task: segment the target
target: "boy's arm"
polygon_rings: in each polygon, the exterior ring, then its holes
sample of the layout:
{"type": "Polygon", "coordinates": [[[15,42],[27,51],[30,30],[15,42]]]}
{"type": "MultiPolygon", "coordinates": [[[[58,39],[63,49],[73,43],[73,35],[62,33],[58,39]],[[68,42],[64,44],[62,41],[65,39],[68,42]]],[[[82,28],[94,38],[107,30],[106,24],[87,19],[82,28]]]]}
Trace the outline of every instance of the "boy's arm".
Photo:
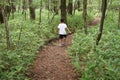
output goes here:
{"type": "Polygon", "coordinates": [[[71,32],[67,26],[67,30],[70,34],[71,32]]]}
{"type": "Polygon", "coordinates": [[[59,30],[59,28],[56,29],[56,34],[58,34],[59,30]]]}

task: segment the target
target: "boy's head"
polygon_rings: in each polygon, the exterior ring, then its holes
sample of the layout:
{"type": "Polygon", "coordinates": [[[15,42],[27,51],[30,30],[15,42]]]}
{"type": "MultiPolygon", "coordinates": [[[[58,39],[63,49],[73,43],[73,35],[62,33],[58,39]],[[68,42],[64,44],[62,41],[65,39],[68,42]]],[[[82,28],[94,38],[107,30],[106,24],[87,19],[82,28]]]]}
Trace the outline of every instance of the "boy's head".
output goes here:
{"type": "Polygon", "coordinates": [[[64,19],[61,19],[61,23],[65,22],[64,21],[64,19]]]}

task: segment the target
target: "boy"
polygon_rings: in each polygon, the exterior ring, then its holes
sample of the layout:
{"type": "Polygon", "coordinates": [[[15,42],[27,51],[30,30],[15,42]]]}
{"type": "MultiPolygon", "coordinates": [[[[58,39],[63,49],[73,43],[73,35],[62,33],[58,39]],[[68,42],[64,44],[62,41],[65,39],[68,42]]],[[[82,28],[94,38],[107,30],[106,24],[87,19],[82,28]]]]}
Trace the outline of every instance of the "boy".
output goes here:
{"type": "Polygon", "coordinates": [[[59,35],[60,41],[59,42],[59,46],[61,46],[65,45],[66,41],[66,38],[67,34],[66,30],[68,30],[69,33],[71,33],[66,24],[65,24],[63,19],[61,19],[61,22],[58,26],[59,35]]]}

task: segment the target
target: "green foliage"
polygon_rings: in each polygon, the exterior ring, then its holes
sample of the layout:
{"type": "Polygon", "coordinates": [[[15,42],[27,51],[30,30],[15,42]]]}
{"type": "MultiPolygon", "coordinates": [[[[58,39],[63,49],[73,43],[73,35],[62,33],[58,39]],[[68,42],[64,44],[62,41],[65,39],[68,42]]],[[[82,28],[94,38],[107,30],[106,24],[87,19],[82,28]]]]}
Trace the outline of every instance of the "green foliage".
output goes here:
{"type": "Polygon", "coordinates": [[[74,35],[73,43],[71,47],[69,49],[70,55],[74,60],[75,67],[77,68],[80,74],[82,74],[81,79],[79,80],[119,80],[120,78],[120,53],[119,55],[120,49],[120,30],[117,30],[117,22],[114,22],[113,24],[112,20],[109,19],[110,17],[111,16],[107,17],[105,22],[103,36],[102,34],[102,38],[98,46],[95,45],[96,37],[98,33],[97,26],[89,29],[89,34],[87,35],[84,34],[82,30],[78,30],[74,35]]]}
{"type": "MultiPolygon", "coordinates": [[[[109,12],[109,13],[105,22],[106,22],[101,42],[100,42],[99,46],[95,46],[95,42],[98,31],[97,26],[88,30],[89,34],[87,36],[84,34],[83,27],[83,21],[82,12],[76,12],[76,14],[72,16],[68,16],[68,23],[67,23],[71,30],[77,32],[74,34],[73,45],[69,48],[70,56],[70,57],[74,59],[75,60],[73,63],[82,75],[81,80],[119,80],[120,78],[120,53],[119,55],[120,49],[120,41],[119,43],[120,37],[120,32],[117,28],[117,20],[116,11],[113,15],[113,12],[109,12]]],[[[54,16],[56,17],[52,20],[51,20],[54,14],[50,10],[49,15],[49,21],[48,18],[48,11],[44,9],[42,9],[42,20],[41,24],[37,24],[39,23],[39,11],[40,10],[36,9],[36,17],[37,17],[35,21],[29,21],[29,12],[30,11],[26,10],[27,20],[25,21],[22,19],[23,15],[19,15],[22,13],[17,13],[16,11],[14,17],[16,18],[9,21],[10,28],[11,48],[11,50],[6,50],[6,36],[4,24],[0,25],[0,80],[29,80],[26,74],[26,69],[27,71],[28,67],[36,57],[37,50],[39,47],[44,45],[45,41],[49,40],[50,39],[56,37],[57,34],[56,29],[60,21],[60,15],[54,16]],[[20,35],[20,40],[19,38],[20,35]]],[[[40,0],[33,0],[33,4],[32,4],[35,8],[39,8],[40,4],[40,0]]],[[[96,9],[93,9],[91,13],[88,14],[88,20],[98,12],[96,9]]],[[[21,7],[23,6],[22,0],[17,0],[13,3],[21,7]]],[[[48,5],[47,4],[48,0],[43,0],[43,8],[48,5]]],[[[118,0],[115,0],[111,2],[113,2],[113,6],[116,5],[118,0]]],[[[95,5],[96,6],[100,6],[100,4],[98,5],[96,1],[94,1],[95,5]]],[[[0,1],[0,5],[3,5],[3,1],[0,1]]],[[[26,2],[26,6],[28,7],[28,2],[26,2]]],[[[49,7],[53,7],[53,5],[51,2],[51,6],[49,7]]],[[[7,5],[9,4],[4,3],[7,5]]],[[[95,8],[94,5],[93,8],[95,8]]]]}
{"type": "Polygon", "coordinates": [[[76,31],[78,29],[82,29],[83,24],[82,15],[77,15],[75,16],[69,16],[68,19],[68,28],[69,26],[71,30],[72,29],[74,31],[76,31]]]}
{"type": "Polygon", "coordinates": [[[21,15],[16,13],[16,15],[15,13],[16,18],[9,21],[10,28],[11,42],[11,50],[6,50],[6,44],[5,29],[4,25],[0,25],[0,57],[0,80],[30,80],[27,78],[26,71],[28,68],[28,67],[32,62],[35,59],[37,51],[39,47],[44,45],[45,41],[49,40],[50,39],[55,37],[55,32],[52,30],[57,27],[54,27],[45,22],[44,20],[39,26],[38,21],[31,21],[27,20],[25,21],[20,17],[22,17],[21,15]],[[20,36],[20,40],[19,37],[19,35],[20,36]],[[22,31],[21,29],[22,27],[22,31]],[[21,37],[20,35],[21,34],[21,37]]]}
{"type": "MultiPolygon", "coordinates": [[[[74,32],[78,30],[84,29],[83,24],[83,19],[82,12],[77,12],[76,10],[76,15],[75,16],[71,16],[69,15],[67,20],[69,20],[67,22],[69,23],[67,23],[69,28],[74,32]]],[[[89,22],[89,20],[93,18],[93,16],[92,18],[93,14],[89,14],[88,16],[87,14],[87,22],[89,22]]]]}

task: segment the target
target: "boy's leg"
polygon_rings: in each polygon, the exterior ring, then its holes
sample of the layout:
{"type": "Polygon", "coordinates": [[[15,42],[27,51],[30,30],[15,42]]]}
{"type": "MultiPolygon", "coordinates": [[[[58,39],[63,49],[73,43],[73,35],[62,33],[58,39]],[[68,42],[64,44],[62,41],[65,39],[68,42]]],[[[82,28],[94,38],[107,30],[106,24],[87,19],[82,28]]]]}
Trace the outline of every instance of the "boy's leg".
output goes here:
{"type": "Polygon", "coordinates": [[[63,44],[66,45],[66,34],[63,39],[63,44]]]}
{"type": "Polygon", "coordinates": [[[63,38],[59,40],[59,46],[63,46],[65,43],[65,38],[63,38]]]}
{"type": "Polygon", "coordinates": [[[58,45],[61,46],[62,40],[63,39],[59,39],[58,45]]]}
{"type": "Polygon", "coordinates": [[[58,46],[62,46],[63,40],[63,35],[59,35],[59,42],[58,46]]]}
{"type": "Polygon", "coordinates": [[[67,45],[66,44],[66,35],[60,35],[59,38],[60,38],[59,41],[59,46],[67,45]]]}
{"type": "Polygon", "coordinates": [[[65,36],[63,39],[63,45],[65,45],[65,36]]]}

